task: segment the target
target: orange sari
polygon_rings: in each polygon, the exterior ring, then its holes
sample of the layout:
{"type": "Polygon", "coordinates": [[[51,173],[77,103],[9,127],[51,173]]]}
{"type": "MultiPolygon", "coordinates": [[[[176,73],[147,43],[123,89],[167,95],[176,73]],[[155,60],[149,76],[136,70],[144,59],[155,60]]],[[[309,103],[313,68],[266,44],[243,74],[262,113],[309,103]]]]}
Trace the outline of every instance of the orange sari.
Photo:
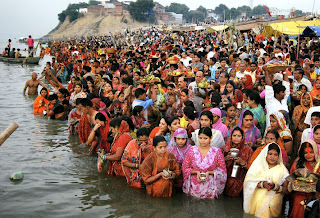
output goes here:
{"type": "Polygon", "coordinates": [[[40,95],[41,96],[38,96],[35,100],[33,104],[34,114],[35,115],[43,115],[43,112],[46,108],[46,106],[43,106],[42,103],[45,102],[43,103],[47,104],[50,102],[47,99],[40,95]]]}
{"type": "MultiPolygon", "coordinates": [[[[163,171],[164,169],[168,169],[176,173],[176,176],[179,176],[181,173],[178,162],[173,154],[166,152],[165,154],[159,162],[155,152],[150,153],[139,168],[142,176],[143,181],[146,181],[149,177],[157,175],[158,173],[163,171]]],[[[171,197],[173,189],[173,186],[174,180],[170,179],[165,179],[161,177],[160,178],[151,184],[147,184],[146,187],[147,194],[154,197],[171,197]]]]}

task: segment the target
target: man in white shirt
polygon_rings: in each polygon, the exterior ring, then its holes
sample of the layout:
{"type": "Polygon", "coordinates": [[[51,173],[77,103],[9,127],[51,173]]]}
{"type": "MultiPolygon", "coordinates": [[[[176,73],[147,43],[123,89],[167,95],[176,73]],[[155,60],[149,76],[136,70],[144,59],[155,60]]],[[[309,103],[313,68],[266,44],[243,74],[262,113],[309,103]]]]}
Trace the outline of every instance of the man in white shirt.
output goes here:
{"type": "Polygon", "coordinates": [[[241,71],[236,72],[236,77],[239,79],[243,78],[245,75],[246,74],[250,75],[251,74],[244,69],[246,69],[246,65],[245,62],[241,62],[239,66],[240,70],[241,71]]]}
{"type": "Polygon", "coordinates": [[[190,56],[189,58],[186,52],[184,52],[180,55],[183,57],[179,60],[182,62],[185,67],[190,66],[192,62],[192,58],[190,56]]]}
{"type": "Polygon", "coordinates": [[[305,129],[302,134],[301,143],[305,142],[309,139],[310,139],[311,132],[313,127],[319,124],[320,124],[320,106],[315,106],[317,107],[312,107],[308,110],[304,123],[308,124],[311,127],[306,129],[305,129]]]}
{"type": "Polygon", "coordinates": [[[202,110],[202,108],[201,104],[204,100],[206,96],[206,92],[204,88],[199,88],[198,85],[204,78],[203,72],[202,71],[198,71],[195,76],[195,81],[190,83],[189,85],[189,89],[194,93],[194,100],[193,100],[195,108],[199,114],[202,110]]]}
{"type": "Polygon", "coordinates": [[[302,86],[302,84],[306,85],[307,89],[308,89],[307,92],[310,92],[313,88],[313,87],[310,81],[307,79],[303,77],[304,73],[304,71],[300,68],[295,68],[293,74],[294,78],[293,87],[293,92],[297,92],[301,84],[302,86]]]}
{"type": "Polygon", "coordinates": [[[287,104],[287,100],[290,95],[290,85],[289,81],[288,76],[284,71],[283,76],[284,82],[283,80],[281,85],[281,83],[276,84],[272,86],[272,83],[269,72],[268,72],[265,67],[266,77],[265,75],[265,80],[267,85],[265,87],[266,92],[265,93],[265,106],[267,111],[266,120],[266,127],[270,126],[270,115],[275,112],[281,111],[282,110],[288,112],[289,112],[288,106],[287,104]]]}

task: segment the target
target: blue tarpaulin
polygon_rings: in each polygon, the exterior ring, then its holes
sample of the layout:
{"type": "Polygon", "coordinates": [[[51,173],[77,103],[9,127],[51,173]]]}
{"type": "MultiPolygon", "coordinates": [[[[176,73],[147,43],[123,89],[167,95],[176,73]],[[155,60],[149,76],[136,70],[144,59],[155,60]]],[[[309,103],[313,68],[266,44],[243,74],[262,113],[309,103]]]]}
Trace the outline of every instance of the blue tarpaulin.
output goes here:
{"type": "Polygon", "coordinates": [[[302,35],[307,36],[320,36],[320,26],[307,26],[304,30],[302,34],[302,35]]]}

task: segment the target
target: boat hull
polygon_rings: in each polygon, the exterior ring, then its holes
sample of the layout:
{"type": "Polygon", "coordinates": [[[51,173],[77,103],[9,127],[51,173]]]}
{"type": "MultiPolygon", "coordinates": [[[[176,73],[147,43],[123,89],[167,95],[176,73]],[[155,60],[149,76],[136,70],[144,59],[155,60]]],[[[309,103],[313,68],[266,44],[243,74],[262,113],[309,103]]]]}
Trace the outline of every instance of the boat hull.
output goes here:
{"type": "Polygon", "coordinates": [[[24,60],[27,65],[28,64],[38,64],[40,60],[40,57],[29,57],[26,61],[25,60],[25,58],[15,58],[1,57],[0,55],[0,61],[10,63],[15,63],[20,64],[24,63],[24,60]]]}

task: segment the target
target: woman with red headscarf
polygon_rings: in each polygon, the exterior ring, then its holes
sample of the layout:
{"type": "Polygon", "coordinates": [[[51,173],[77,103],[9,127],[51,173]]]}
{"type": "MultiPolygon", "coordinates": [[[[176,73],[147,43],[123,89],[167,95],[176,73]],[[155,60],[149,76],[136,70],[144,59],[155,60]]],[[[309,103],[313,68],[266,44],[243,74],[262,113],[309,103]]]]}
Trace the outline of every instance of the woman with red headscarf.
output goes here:
{"type": "Polygon", "coordinates": [[[253,152],[251,148],[245,145],[245,136],[243,130],[239,127],[235,127],[232,132],[229,140],[225,146],[221,148],[224,155],[226,164],[227,172],[227,180],[224,192],[225,196],[240,196],[243,187],[243,183],[245,178],[248,167],[248,162],[250,159],[253,152]],[[233,158],[231,155],[231,149],[234,148],[239,149],[238,156],[233,158]],[[235,164],[239,166],[236,175],[233,176],[231,175],[235,164]]]}
{"type": "Polygon", "coordinates": [[[245,89],[251,89],[253,88],[253,84],[252,77],[250,75],[246,74],[245,74],[243,78],[241,80],[242,87],[245,89]]]}

